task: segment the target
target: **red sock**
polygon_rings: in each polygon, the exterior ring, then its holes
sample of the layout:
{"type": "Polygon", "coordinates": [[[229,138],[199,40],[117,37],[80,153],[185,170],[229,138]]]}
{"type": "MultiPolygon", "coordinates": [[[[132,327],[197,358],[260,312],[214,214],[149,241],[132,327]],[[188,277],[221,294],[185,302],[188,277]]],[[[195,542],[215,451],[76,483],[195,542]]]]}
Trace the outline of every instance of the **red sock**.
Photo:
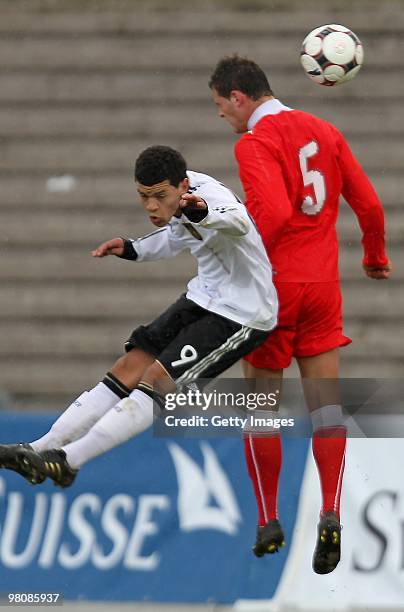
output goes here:
{"type": "Polygon", "coordinates": [[[244,437],[244,445],[248,471],[253,484],[256,499],[258,508],[259,520],[259,526],[265,525],[269,520],[278,518],[277,507],[277,499],[279,478],[282,460],[282,450],[280,434],[275,433],[270,435],[263,436],[263,435],[246,434],[244,437]]]}
{"type": "Polygon", "coordinates": [[[315,431],[314,430],[312,444],[313,454],[316,462],[319,474],[322,493],[322,502],[321,515],[329,511],[336,512],[339,518],[340,514],[340,500],[345,461],[346,437],[346,427],[324,427],[315,431]]]}

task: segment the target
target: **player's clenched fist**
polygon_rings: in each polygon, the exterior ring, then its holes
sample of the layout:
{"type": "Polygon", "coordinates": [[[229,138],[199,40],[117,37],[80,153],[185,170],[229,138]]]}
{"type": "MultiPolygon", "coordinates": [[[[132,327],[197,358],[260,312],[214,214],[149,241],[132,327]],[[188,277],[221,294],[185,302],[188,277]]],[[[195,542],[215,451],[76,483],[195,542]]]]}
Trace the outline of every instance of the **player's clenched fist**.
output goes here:
{"type": "Polygon", "coordinates": [[[105,242],[100,245],[94,250],[90,253],[94,257],[103,257],[109,255],[123,256],[124,248],[124,241],[122,238],[118,237],[105,242]]]}
{"type": "Polygon", "coordinates": [[[391,264],[390,259],[385,266],[376,267],[370,266],[363,266],[366,274],[369,278],[372,278],[377,280],[381,280],[388,279],[391,273],[391,264]]]}
{"type": "Polygon", "coordinates": [[[195,194],[188,193],[184,193],[181,197],[179,204],[181,208],[189,208],[206,209],[207,205],[205,201],[199,196],[195,194]]]}

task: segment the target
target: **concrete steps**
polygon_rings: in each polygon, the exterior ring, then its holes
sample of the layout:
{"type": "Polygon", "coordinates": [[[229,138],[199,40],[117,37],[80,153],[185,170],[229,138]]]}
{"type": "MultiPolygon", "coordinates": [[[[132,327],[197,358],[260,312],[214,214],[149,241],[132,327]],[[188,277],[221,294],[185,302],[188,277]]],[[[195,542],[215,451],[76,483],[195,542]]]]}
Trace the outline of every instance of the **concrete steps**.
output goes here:
{"type": "Polygon", "coordinates": [[[195,35],[217,34],[221,36],[236,33],[255,35],[260,33],[265,37],[275,34],[298,36],[301,31],[308,31],[316,23],[334,23],[337,18],[342,22],[347,5],[349,6],[349,24],[352,29],[372,37],[383,35],[399,35],[404,27],[404,16],[399,2],[384,0],[384,4],[351,0],[345,4],[339,0],[331,0],[324,6],[307,2],[303,10],[300,3],[291,1],[280,9],[275,7],[259,10],[257,2],[249,10],[246,5],[242,11],[237,9],[237,3],[214,1],[215,11],[211,10],[212,3],[188,2],[189,10],[181,10],[181,23],[178,22],[178,10],[174,2],[163,11],[154,10],[159,2],[147,2],[149,10],[139,4],[134,11],[131,0],[125,6],[115,1],[115,10],[111,11],[109,1],[97,3],[99,10],[94,12],[94,2],[86,3],[82,1],[75,7],[81,6],[80,10],[72,11],[73,3],[61,7],[58,1],[53,6],[49,3],[46,11],[38,12],[41,4],[38,0],[28,0],[24,3],[15,0],[9,11],[6,6],[2,7],[2,19],[0,23],[0,33],[12,36],[42,36],[72,37],[106,34],[123,36],[127,34],[169,36],[178,36],[179,26],[184,33],[195,35]]]}
{"type": "MultiPolygon", "coordinates": [[[[121,282],[123,286],[128,282],[134,285],[139,282],[148,283],[162,282],[171,283],[178,282],[182,287],[195,272],[195,264],[193,258],[185,253],[175,259],[175,267],[172,260],[138,264],[109,258],[101,260],[95,260],[90,256],[89,249],[96,244],[80,245],[64,244],[59,245],[33,248],[28,248],[23,244],[4,247],[1,250],[0,282],[14,285],[49,281],[63,283],[67,281],[82,283],[90,281],[108,284],[121,282]]],[[[354,246],[344,243],[340,249],[340,267],[342,279],[351,281],[362,280],[363,274],[361,264],[363,254],[357,239],[354,246]]],[[[400,282],[404,280],[404,248],[393,246],[388,251],[394,267],[393,279],[400,282]]]]}
{"type": "MultiPolygon", "coordinates": [[[[290,36],[281,31],[274,31],[269,37],[267,32],[240,33],[230,31],[222,36],[211,35],[207,46],[205,31],[199,34],[175,31],[165,36],[152,36],[147,32],[140,35],[135,33],[123,34],[95,33],[78,37],[73,32],[71,36],[22,35],[0,40],[0,56],[9,69],[33,68],[70,69],[78,64],[85,65],[87,69],[123,68],[156,70],[160,68],[193,69],[210,68],[218,58],[225,54],[231,54],[236,50],[241,54],[248,54],[262,62],[267,63],[264,59],[270,57],[272,65],[277,65],[278,69],[295,65],[306,30],[302,28],[300,37],[293,31],[290,36]]],[[[387,65],[397,68],[404,65],[404,42],[399,34],[392,33],[384,37],[376,36],[366,41],[366,61],[374,68],[383,68],[387,65]]],[[[304,76],[301,70],[302,80],[304,76]]]]}
{"type": "MultiPolygon", "coordinates": [[[[46,140],[41,143],[29,142],[3,141],[0,146],[0,165],[4,171],[32,172],[69,173],[80,172],[83,168],[95,172],[126,172],[130,175],[137,155],[151,143],[147,137],[135,137],[130,140],[108,141],[101,138],[95,142],[76,139],[70,141],[46,140]]],[[[213,148],[211,140],[191,140],[175,133],[169,140],[170,145],[181,149],[191,167],[197,168],[203,172],[216,168],[215,174],[219,176],[234,167],[233,153],[231,143],[218,141],[213,148]]],[[[353,151],[357,155],[365,169],[374,172],[381,172],[387,165],[391,171],[399,172],[402,168],[402,141],[389,138],[389,144],[380,156],[379,141],[381,137],[369,135],[364,142],[352,138],[350,143],[353,151]]]]}
{"type": "MultiPolygon", "coordinates": [[[[324,117],[345,133],[386,206],[389,252],[394,264],[394,278],[387,283],[365,279],[361,266],[360,232],[349,208],[342,204],[339,224],[346,332],[356,341],[343,352],[342,373],[348,376],[400,376],[403,370],[404,254],[402,196],[404,189],[402,142],[404,127],[403,115],[404,15],[398,2],[353,2],[301,3],[289,0],[288,7],[238,10],[231,3],[190,2],[180,7],[174,1],[157,10],[158,0],[141,4],[120,0],[112,4],[107,0],[87,0],[48,3],[46,12],[39,0],[0,2],[0,246],[2,261],[0,268],[0,388],[13,395],[15,408],[62,408],[70,399],[99,380],[122,351],[122,344],[134,327],[153,318],[178,297],[196,268],[189,255],[170,261],[138,265],[113,258],[94,260],[88,253],[98,243],[115,235],[137,236],[153,230],[139,206],[133,179],[133,162],[141,149],[154,143],[169,144],[182,150],[191,168],[213,174],[241,194],[233,153],[235,138],[217,115],[206,83],[218,58],[236,51],[256,59],[267,70],[273,90],[287,104],[324,117]],[[319,88],[303,75],[298,59],[302,39],[317,23],[348,23],[365,44],[365,64],[358,78],[343,88],[319,88]],[[62,186],[48,180],[65,175],[72,175],[62,186]]],[[[239,366],[233,367],[233,376],[241,375],[239,366]]]]}
{"type": "Polygon", "coordinates": [[[2,266],[0,268],[0,282],[11,284],[44,282],[46,281],[63,283],[67,281],[82,283],[90,281],[97,282],[104,282],[107,286],[109,282],[135,285],[140,282],[145,283],[165,282],[166,284],[177,283],[181,285],[187,282],[194,273],[196,267],[193,258],[189,255],[183,254],[175,259],[175,267],[172,260],[157,262],[150,262],[139,264],[121,260],[111,257],[100,260],[91,257],[89,251],[83,248],[65,244],[52,247],[27,249],[22,246],[1,251],[2,266]]]}
{"type": "MultiPolygon", "coordinates": [[[[112,104],[123,109],[125,105],[144,103],[158,105],[163,116],[170,104],[176,107],[180,95],[184,112],[191,103],[210,105],[208,83],[213,64],[205,69],[165,69],[157,74],[151,71],[126,69],[119,66],[114,69],[85,70],[79,65],[69,71],[54,71],[47,67],[9,72],[0,70],[0,107],[9,106],[9,110],[30,109],[34,112],[40,108],[55,109],[90,105],[95,110],[105,105],[109,110],[112,104]]],[[[383,114],[384,120],[389,123],[391,113],[404,95],[404,82],[399,77],[401,69],[390,66],[388,71],[366,64],[360,74],[360,83],[352,82],[348,92],[343,88],[322,89],[313,87],[309,80],[299,73],[300,67],[295,60],[289,71],[275,66],[268,67],[268,76],[276,94],[292,106],[303,108],[309,103],[308,112],[329,112],[335,122],[334,111],[342,104],[356,104],[365,112],[382,114],[384,108],[368,104],[368,98],[375,94],[374,85],[376,78],[378,85],[377,98],[381,104],[388,103],[390,111],[383,114]],[[296,88],[296,77],[299,77],[299,89],[296,88]]],[[[167,124],[155,114],[154,125],[167,124]]],[[[362,113],[358,122],[352,121],[353,128],[361,125],[362,113]]],[[[108,122],[121,119],[110,114],[108,122]]],[[[359,116],[351,110],[352,119],[359,116]]],[[[212,129],[211,125],[207,124],[206,129],[212,129]]],[[[384,124],[378,128],[386,129],[384,124]]]]}
{"type": "MultiPolygon", "coordinates": [[[[103,138],[107,139],[133,142],[136,147],[136,139],[144,137],[161,139],[173,136],[172,124],[178,119],[178,103],[174,100],[161,100],[149,101],[146,113],[144,107],[144,97],[133,95],[133,100],[124,98],[129,93],[122,89],[114,95],[121,96],[120,100],[97,99],[94,103],[85,99],[68,102],[56,102],[49,104],[27,100],[20,106],[12,101],[2,102],[0,108],[0,127],[3,145],[14,141],[25,144],[31,141],[43,145],[54,139],[64,142],[75,141],[81,142],[92,141],[100,142],[103,138]]],[[[404,126],[400,124],[402,117],[402,98],[388,104],[388,115],[384,113],[383,105],[371,106],[362,102],[357,105],[356,112],[352,113],[352,101],[344,100],[327,101],[326,108],[322,98],[300,102],[300,108],[328,120],[332,120],[351,141],[370,142],[382,136],[399,142],[402,137],[404,126]]],[[[236,139],[230,132],[227,124],[216,116],[216,111],[210,99],[210,92],[207,87],[200,92],[204,97],[184,102],[178,127],[175,131],[176,135],[189,141],[202,140],[216,143],[219,139],[227,146],[236,139]]],[[[281,96],[285,103],[294,106],[297,101],[285,96],[281,96]]],[[[143,87],[141,96],[147,96],[147,87],[143,87]]]]}
{"type": "MultiPolygon", "coordinates": [[[[26,211],[22,222],[21,211],[8,209],[2,212],[2,225],[0,234],[8,246],[13,245],[34,245],[38,247],[48,246],[92,245],[116,236],[127,236],[135,238],[151,232],[156,229],[149,221],[142,207],[138,204],[116,209],[101,210],[97,213],[91,210],[78,211],[74,209],[53,210],[46,208],[35,211],[34,209],[26,211]]],[[[343,244],[360,244],[361,233],[356,217],[347,205],[342,204],[338,225],[340,239],[343,244]]],[[[401,243],[404,247],[404,219],[399,206],[387,208],[386,215],[389,241],[396,244],[401,243]]]]}
{"type": "MultiPolygon", "coordinates": [[[[99,318],[134,317],[138,320],[148,319],[156,315],[178,297],[180,292],[186,289],[180,278],[177,282],[159,282],[155,288],[145,276],[141,283],[115,282],[113,278],[101,282],[55,281],[50,281],[27,283],[8,282],[0,288],[0,298],[2,306],[2,318],[10,320],[45,317],[69,320],[82,317],[87,319],[93,316],[99,318]]],[[[378,282],[362,277],[358,261],[358,280],[346,281],[344,285],[344,310],[352,317],[366,317],[387,321],[391,318],[401,318],[404,311],[404,283],[400,281],[378,282]]]]}
{"type": "MultiPolygon", "coordinates": [[[[77,360],[88,360],[104,358],[110,358],[114,353],[118,355],[124,351],[123,345],[136,325],[147,322],[135,318],[131,320],[125,318],[117,322],[86,323],[80,322],[68,326],[60,321],[37,321],[23,322],[18,326],[9,327],[5,324],[0,324],[0,332],[4,340],[0,346],[0,359],[12,359],[14,355],[18,356],[20,348],[24,347],[24,359],[33,358],[43,359],[48,358],[62,360],[74,354],[77,360]]],[[[402,358],[402,342],[397,333],[398,325],[402,324],[403,319],[387,324],[383,327],[374,323],[356,323],[348,319],[345,326],[345,333],[353,339],[353,346],[349,349],[350,357],[364,358],[368,355],[398,359],[402,358]]]]}
{"type": "MultiPolygon", "coordinates": [[[[5,350],[3,344],[0,349],[0,362],[3,384],[13,396],[15,407],[23,407],[27,402],[39,409],[60,410],[84,389],[92,387],[110,368],[117,357],[123,353],[123,344],[134,327],[124,320],[120,324],[110,321],[105,325],[75,323],[69,326],[61,323],[45,322],[40,323],[32,322],[9,329],[6,337],[9,350],[5,350]],[[21,371],[24,371],[24,385],[21,384],[21,371]]],[[[342,375],[348,377],[362,377],[365,370],[367,377],[400,377],[404,363],[401,347],[401,340],[397,333],[400,323],[387,325],[383,328],[378,324],[357,325],[348,320],[344,332],[355,341],[342,351],[342,375]]],[[[226,375],[234,377],[241,376],[240,366],[234,366],[226,375]]],[[[5,330],[0,325],[2,335],[5,330]]]]}
{"type": "MultiPolygon", "coordinates": [[[[86,169],[77,170],[74,174],[76,180],[73,186],[66,192],[51,192],[48,187],[47,181],[49,177],[62,174],[45,170],[35,173],[19,172],[18,166],[7,173],[1,173],[0,209],[3,213],[8,210],[25,213],[30,210],[34,213],[45,210],[54,212],[70,210],[77,214],[87,211],[91,211],[97,214],[109,211],[120,213],[124,207],[131,211],[139,207],[136,191],[133,181],[133,168],[127,163],[124,168],[114,174],[91,172],[86,169]]],[[[401,212],[404,189],[404,175],[391,169],[387,166],[380,171],[369,172],[369,176],[378,192],[384,204],[401,212]]],[[[232,165],[222,172],[215,174],[230,187],[241,194],[242,190],[236,174],[236,163],[232,160],[232,165]]],[[[194,169],[198,168],[189,164],[194,169]]]]}

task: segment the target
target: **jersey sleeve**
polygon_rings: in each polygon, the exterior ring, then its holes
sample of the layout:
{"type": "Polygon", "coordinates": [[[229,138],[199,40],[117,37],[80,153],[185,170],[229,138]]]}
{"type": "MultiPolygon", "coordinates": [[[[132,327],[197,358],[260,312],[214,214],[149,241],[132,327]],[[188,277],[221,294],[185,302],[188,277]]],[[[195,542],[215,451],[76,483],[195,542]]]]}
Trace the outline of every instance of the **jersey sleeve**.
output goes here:
{"type": "Polygon", "coordinates": [[[292,205],[288,196],[281,167],[274,151],[250,134],[241,138],[237,143],[235,149],[235,155],[238,163],[240,179],[247,197],[247,206],[258,228],[265,246],[268,249],[282,231],[292,214],[292,205]]]}
{"type": "Polygon", "coordinates": [[[204,199],[208,207],[208,212],[200,221],[192,223],[195,225],[220,231],[229,235],[236,236],[246,235],[249,231],[251,222],[245,207],[228,188],[218,183],[198,189],[197,194],[204,199]]]}
{"type": "Polygon", "coordinates": [[[384,267],[388,262],[385,250],[385,225],[383,207],[372,185],[343,136],[339,133],[339,162],[343,183],[342,194],[356,215],[363,234],[362,243],[364,251],[363,265],[373,267],[384,267]]]}
{"type": "Polygon", "coordinates": [[[170,227],[168,226],[151,233],[133,241],[133,248],[137,255],[136,261],[153,261],[171,258],[175,256],[184,250],[185,246],[174,237],[170,227]]]}

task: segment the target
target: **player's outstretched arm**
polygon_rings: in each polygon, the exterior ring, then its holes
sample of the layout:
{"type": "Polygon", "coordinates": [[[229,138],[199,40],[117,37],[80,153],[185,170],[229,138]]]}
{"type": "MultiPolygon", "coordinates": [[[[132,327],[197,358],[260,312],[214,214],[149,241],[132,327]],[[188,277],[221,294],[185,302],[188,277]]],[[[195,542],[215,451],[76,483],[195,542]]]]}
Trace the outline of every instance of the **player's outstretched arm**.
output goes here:
{"type": "Polygon", "coordinates": [[[386,254],[385,245],[385,225],[383,208],[376,191],[357,160],[353,154],[344,138],[339,134],[339,146],[340,154],[339,159],[341,172],[343,179],[343,187],[342,194],[356,215],[363,233],[362,243],[364,249],[363,268],[367,276],[377,280],[381,280],[389,278],[391,270],[391,263],[386,254]]]}
{"type": "Polygon", "coordinates": [[[124,251],[124,239],[119,237],[118,238],[114,238],[103,243],[91,252],[92,257],[104,257],[108,255],[115,255],[121,257],[124,251]]]}
{"type": "Polygon", "coordinates": [[[242,236],[248,233],[249,229],[248,218],[242,207],[243,214],[240,210],[240,206],[234,198],[230,199],[228,195],[223,193],[223,191],[228,192],[227,188],[221,187],[214,192],[209,200],[209,208],[207,203],[200,195],[187,193],[183,194],[180,203],[180,207],[187,218],[193,223],[199,223],[204,227],[208,229],[214,229],[233,236],[242,236]]]}
{"type": "Polygon", "coordinates": [[[93,257],[104,257],[108,255],[114,255],[123,259],[139,262],[142,261],[155,261],[176,256],[186,247],[180,242],[176,241],[168,227],[163,227],[156,231],[141,237],[136,240],[129,238],[121,237],[112,239],[103,243],[91,252],[93,257]]]}

